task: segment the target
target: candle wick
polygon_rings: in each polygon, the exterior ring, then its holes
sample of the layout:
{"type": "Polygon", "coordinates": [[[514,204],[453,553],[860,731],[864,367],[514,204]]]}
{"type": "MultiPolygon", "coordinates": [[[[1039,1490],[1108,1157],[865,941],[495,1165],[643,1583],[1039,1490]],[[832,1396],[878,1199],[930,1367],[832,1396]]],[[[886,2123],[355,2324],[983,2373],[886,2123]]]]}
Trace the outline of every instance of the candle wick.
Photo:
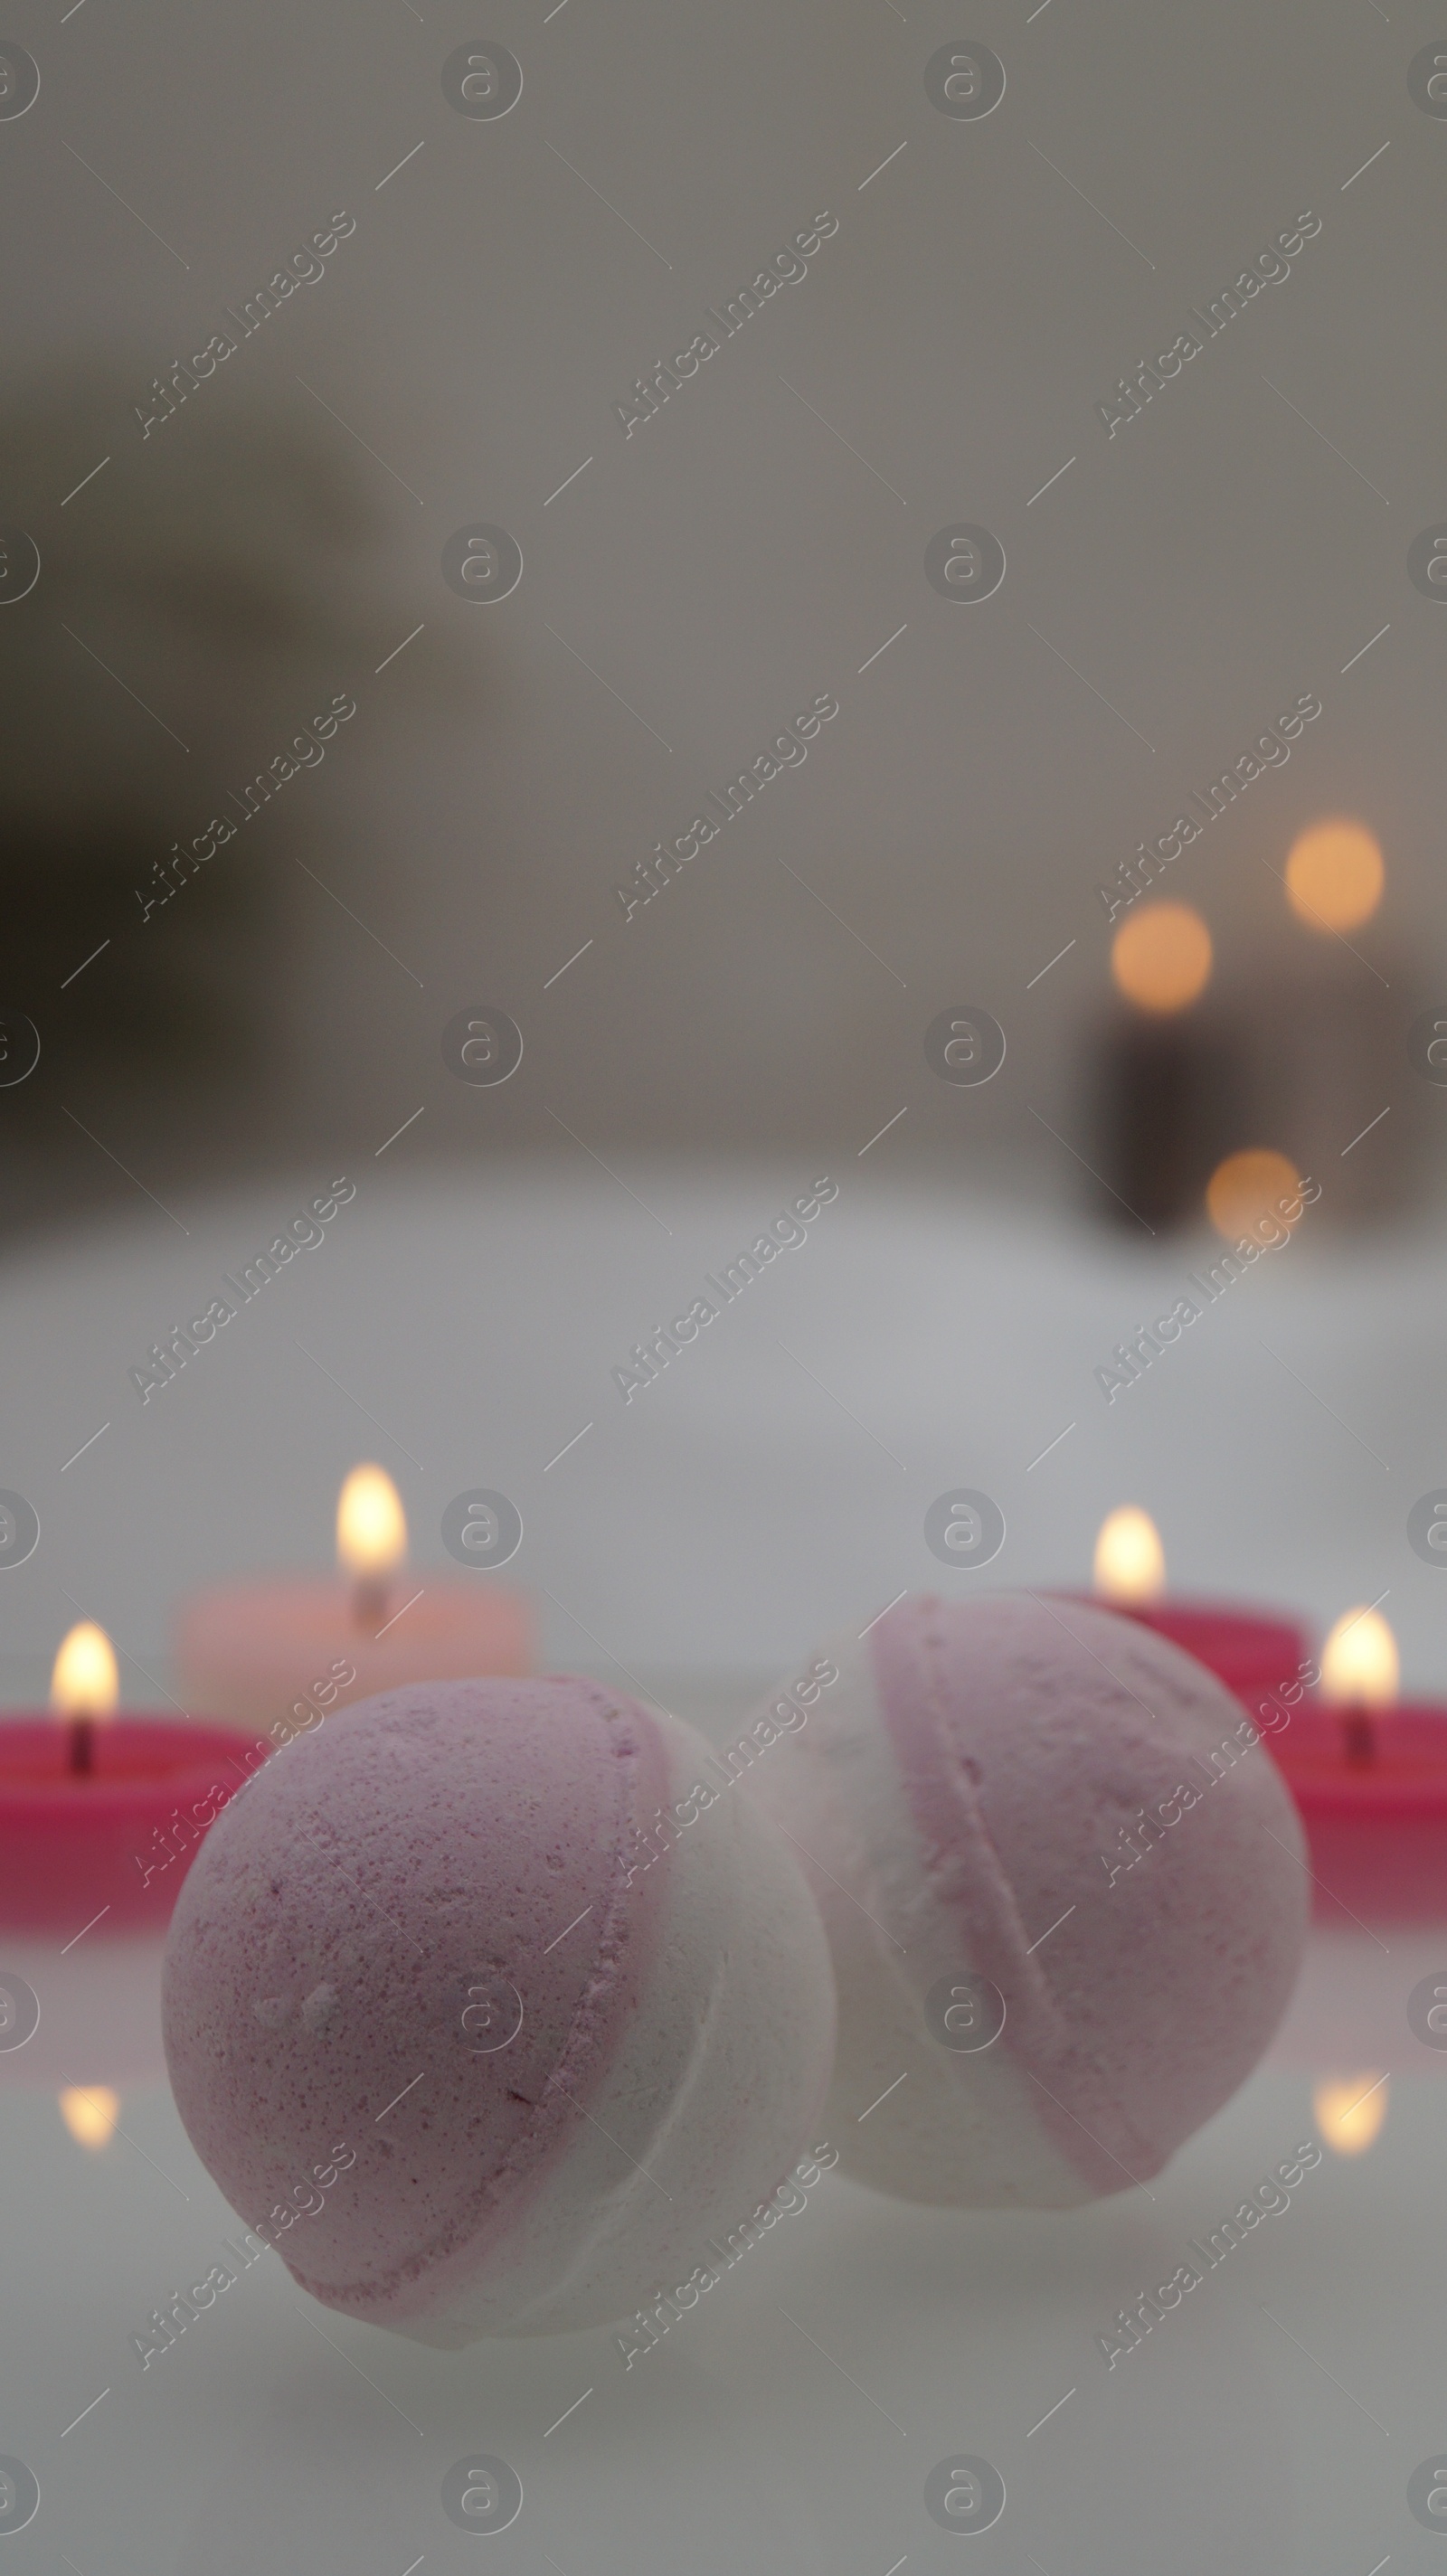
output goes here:
{"type": "Polygon", "coordinates": [[[386,1607],[387,1591],[385,1580],[379,1576],[364,1576],[357,1578],[353,1588],[352,1605],[354,1622],[357,1627],[374,1635],[378,1627],[383,1621],[386,1607]]]}
{"type": "Polygon", "coordinates": [[[94,1769],[94,1723],[91,1717],[77,1714],[70,1719],[67,1730],[68,1744],[68,1770],[74,1776],[90,1776],[94,1769]]]}
{"type": "Polygon", "coordinates": [[[1375,1761],[1377,1750],[1376,1730],[1372,1716],[1364,1706],[1352,1706],[1343,1711],[1343,1727],[1347,1762],[1354,1767],[1367,1767],[1375,1761]]]}

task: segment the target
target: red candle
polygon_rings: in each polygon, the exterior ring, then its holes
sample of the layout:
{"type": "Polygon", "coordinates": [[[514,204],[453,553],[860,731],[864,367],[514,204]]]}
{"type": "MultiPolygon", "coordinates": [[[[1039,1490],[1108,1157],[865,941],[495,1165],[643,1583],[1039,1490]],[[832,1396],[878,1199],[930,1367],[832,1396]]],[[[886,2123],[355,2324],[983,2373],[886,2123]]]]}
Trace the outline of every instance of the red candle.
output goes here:
{"type": "Polygon", "coordinates": [[[209,1823],[257,1766],[266,1749],[235,1729],[115,1713],[117,1685],[114,1655],[103,1632],[86,1622],[69,1635],[55,1663],[51,1715],[23,1715],[0,1722],[0,1926],[12,1931],[76,1936],[94,1927],[103,1934],[165,1926],[190,1859],[209,1823]]]}
{"type": "Polygon", "coordinates": [[[1254,1709],[1258,1695],[1278,1691],[1298,1678],[1307,1656],[1307,1639],[1300,1624],[1282,1617],[1206,1600],[1185,1600],[1167,1595],[1164,1551],[1152,1520],[1136,1506],[1123,1506],[1109,1515],[1097,1538],[1094,1563],[1094,1597],[1113,1610],[1157,1631],[1212,1670],[1232,1692],[1254,1709]]]}
{"type": "Polygon", "coordinates": [[[1377,1731],[1377,1748],[1368,1763],[1352,1758],[1344,1748],[1340,1711],[1306,1701],[1292,1713],[1288,1731],[1268,1732],[1267,1740],[1292,1790],[1308,1835],[1314,1880],[1313,1911],[1323,1921],[1447,1921],[1447,1709],[1399,1703],[1377,1731]]]}
{"type": "Polygon", "coordinates": [[[1335,1626],[1321,1651],[1321,1698],[1308,1698],[1302,1683],[1276,1690],[1253,1710],[1298,1805],[1308,1836],[1317,1917],[1344,1927],[1349,1922],[1447,1922],[1447,1709],[1397,1700],[1398,1656],[1388,1624],[1373,1610],[1348,1612],[1335,1626]]]}
{"type": "Polygon", "coordinates": [[[165,1929],[191,1858],[214,1817],[265,1757],[266,1747],[232,1729],[115,1713],[119,1692],[114,1653],[103,1630],[84,1621],[64,1640],[52,1675],[51,1714],[0,1720],[0,2084],[56,2089],[60,2115],[72,2138],[91,2151],[104,2150],[120,2118],[119,2084],[163,2081],[159,1976],[165,1929]]]}
{"type": "Polygon", "coordinates": [[[99,1732],[94,1769],[78,1778],[68,1765],[63,1737],[52,1718],[22,1716],[0,1724],[0,1921],[7,1927],[78,1934],[101,1916],[108,1932],[166,1923],[189,1860],[208,1826],[257,1765],[256,1740],[236,1730],[132,1714],[117,1718],[99,1732]]]}
{"type": "Polygon", "coordinates": [[[276,1747],[320,1721],[332,1708],[413,1681],[529,1672],[533,1665],[531,1605],[523,1594],[498,1584],[485,1570],[506,1534],[486,1497],[463,1523],[457,1545],[478,1568],[461,1579],[406,1575],[407,1523],[395,1488],[382,1469],[368,1464],[352,1471],[342,1488],[336,1525],[340,1578],[249,1583],[213,1590],[186,1604],[179,1620],[177,1650],[184,1687],[197,1701],[263,1733],[276,1747]]]}

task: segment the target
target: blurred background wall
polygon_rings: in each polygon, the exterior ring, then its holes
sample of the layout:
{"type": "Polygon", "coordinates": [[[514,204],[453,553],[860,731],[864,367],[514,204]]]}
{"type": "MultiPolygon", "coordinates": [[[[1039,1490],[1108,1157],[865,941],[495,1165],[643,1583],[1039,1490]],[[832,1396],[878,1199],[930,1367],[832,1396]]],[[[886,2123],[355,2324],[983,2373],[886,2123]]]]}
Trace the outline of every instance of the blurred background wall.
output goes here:
{"type": "Polygon", "coordinates": [[[1433,1195],[1441,1092],[1408,1072],[1408,1030],[1446,981],[1438,788],[1447,615],[1407,570],[1411,541],[1445,514],[1440,233],[1447,128],[1407,87],[1434,13],[1359,0],[1167,13],[1138,0],[948,10],[876,0],[532,6],[352,5],[47,9],[19,0],[6,24],[43,72],[34,106],[0,121],[0,193],[8,228],[0,518],[35,586],[0,612],[9,885],[3,1003],[41,1031],[36,1075],[1,1096],[6,1226],[63,1222],[103,1198],[381,1145],[421,1105],[399,1157],[673,1149],[855,1152],[905,1106],[878,1155],[1116,1216],[1140,1166],[1129,1106],[1157,1077],[1134,1062],[1099,887],[1304,693],[1322,712],[1156,887],[1205,919],[1215,966],[1190,1025],[1232,1098],[1223,1136],[1334,1170],[1331,1219],[1433,1195]],[[1385,897],[1347,938],[1299,918],[1281,884],[1294,835],[1334,811],[1365,818],[1386,854],[1385,897]],[[628,919],[614,889],[819,693],[840,712],[718,840],[628,919]],[[631,435],[614,407],[822,215],[838,230],[631,435]],[[1114,391],[1308,213],[1321,227],[1133,418],[1114,391]],[[194,875],[171,859],[338,694],[356,714],[194,875]],[[445,1072],[441,1031],[474,1001],[509,1012],[527,1040],[515,1080],[478,1091],[445,1072]],[[960,1090],[929,1078],[924,1031],[956,1003],[989,1011],[1009,1038],[998,1079],[960,1090]],[[985,527],[1005,553],[999,589],[967,605],[926,579],[929,540],[956,522],[985,527]],[[960,36],[993,49],[1008,79],[989,116],[941,113],[925,66],[960,36]],[[506,116],[462,113],[442,77],[469,38],[507,47],[525,78],[506,116]],[[483,522],[522,552],[517,587],[486,606],[444,578],[448,543],[483,522]],[[235,319],[292,255],[318,271],[247,332],[235,319]],[[237,346],[208,376],[190,366],[219,332],[237,346]]]}

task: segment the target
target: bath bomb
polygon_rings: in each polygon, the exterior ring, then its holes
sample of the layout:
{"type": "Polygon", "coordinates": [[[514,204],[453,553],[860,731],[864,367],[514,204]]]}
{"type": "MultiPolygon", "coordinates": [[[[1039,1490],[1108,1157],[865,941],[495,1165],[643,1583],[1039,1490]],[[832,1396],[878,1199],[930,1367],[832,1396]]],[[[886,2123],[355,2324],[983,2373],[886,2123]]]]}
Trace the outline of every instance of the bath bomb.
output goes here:
{"type": "Polygon", "coordinates": [[[352,1706],[272,1758],[219,1817],[185,1880],[170,1929],[163,1979],[163,2029],[174,2098],[199,2157],[242,2218],[272,2238],[296,2281],[326,2305],[435,2345],[610,2322],[708,2262],[707,2239],[752,2216],[818,2133],[835,2035],[833,1975],[818,1915],[789,1844],[747,1800],[707,1784],[707,1746],[688,1725],[580,1679],[486,1679],[409,1686],[352,1706]]]}
{"type": "Polygon", "coordinates": [[[782,1826],[803,1858],[829,1937],[840,1997],[836,2072],[825,2121],[847,2173],[908,2199],[951,2206],[1073,2206],[1149,2179],[1242,2082],[1263,2051],[1289,1999],[1303,1950],[1309,1886],[1296,1810],[1247,1712],[1202,1665],[1136,1622],[1093,1607],[1000,1594],[969,1603],[912,1596],[812,1666],[839,1676],[807,1699],[782,1691],[746,1736],[748,1793],[782,1826]]]}

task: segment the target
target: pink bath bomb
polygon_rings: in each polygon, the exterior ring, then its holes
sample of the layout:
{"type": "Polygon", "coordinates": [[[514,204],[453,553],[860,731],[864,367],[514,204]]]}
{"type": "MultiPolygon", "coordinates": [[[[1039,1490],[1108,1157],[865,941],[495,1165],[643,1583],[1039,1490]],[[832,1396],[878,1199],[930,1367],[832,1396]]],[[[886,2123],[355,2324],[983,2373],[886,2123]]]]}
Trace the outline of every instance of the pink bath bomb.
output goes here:
{"type": "Polygon", "coordinates": [[[350,1707],[275,1757],[221,1815],[187,1876],[170,1930],[162,1999],[167,2060],[178,2108],[199,2156],[241,2217],[271,2234],[295,2279],[327,2305],[436,2345],[608,2322],[707,2261],[707,2239],[753,2213],[818,2133],[835,2029],[832,1972],[819,1919],[790,1846],[746,1799],[706,1788],[706,1745],[683,1723],[581,1680],[485,1680],[416,1685],[350,1707]]]}
{"type": "Polygon", "coordinates": [[[814,1666],[839,1672],[805,1708],[783,1694],[766,1706],[768,1737],[752,1735],[749,1791],[801,1849],[829,1937],[839,1992],[839,2038],[826,2125],[855,2177],[916,2201],[958,2206],[1070,2206],[1147,2181],[1244,2080],[1264,2050],[1292,1991],[1304,1944],[1309,1883],[1295,1807],[1247,1712],[1201,1664],[1136,1622],[1093,1607],[1003,1594],[968,1603],[913,1596],[814,1666]]]}

